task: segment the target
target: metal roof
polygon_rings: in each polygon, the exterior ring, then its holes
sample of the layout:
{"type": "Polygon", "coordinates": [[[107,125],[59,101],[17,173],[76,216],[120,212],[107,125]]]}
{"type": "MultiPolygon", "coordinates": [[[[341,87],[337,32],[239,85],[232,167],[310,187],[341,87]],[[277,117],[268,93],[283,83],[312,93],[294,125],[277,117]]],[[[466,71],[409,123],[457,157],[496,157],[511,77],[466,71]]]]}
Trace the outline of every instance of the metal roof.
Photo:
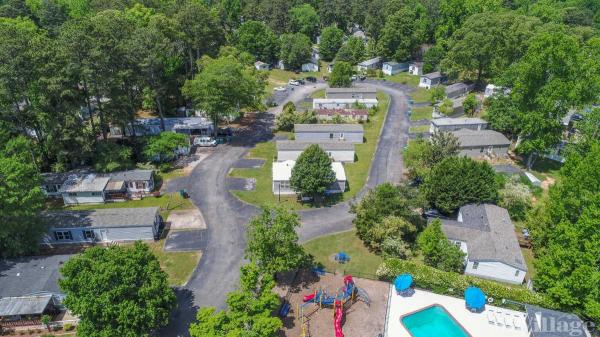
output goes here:
{"type": "Polygon", "coordinates": [[[450,118],[444,117],[442,118],[432,119],[431,123],[438,126],[443,126],[466,125],[472,125],[483,124],[487,125],[489,123],[488,122],[482,119],[478,118],[450,118]]]}
{"type": "Polygon", "coordinates": [[[5,297],[17,297],[38,294],[61,294],[58,284],[59,274],[59,268],[74,255],[50,255],[46,256],[23,257],[18,259],[0,260],[0,298],[5,297]]]}
{"type": "Polygon", "coordinates": [[[460,241],[466,242],[469,260],[476,261],[492,261],[501,262],[519,269],[526,271],[527,268],[516,237],[514,226],[506,209],[490,204],[468,204],[460,208],[459,213],[462,217],[462,221],[456,220],[440,219],[442,223],[442,228],[447,238],[460,241]]]}
{"type": "Polygon", "coordinates": [[[327,88],[326,90],[326,94],[329,93],[376,93],[376,89],[372,88],[354,87],[350,87],[352,88],[327,88]]]}
{"type": "Polygon", "coordinates": [[[47,295],[16,297],[10,297],[0,298],[0,316],[8,316],[31,315],[42,315],[52,300],[52,294],[47,295]]]}
{"type": "Polygon", "coordinates": [[[66,181],[62,185],[59,192],[102,192],[106,186],[110,178],[106,177],[102,177],[95,174],[89,174],[82,177],[71,177],[66,181]]]}
{"type": "Polygon", "coordinates": [[[380,57],[377,57],[373,58],[363,61],[358,64],[360,66],[367,66],[379,63],[381,60],[381,58],[380,57]]]}
{"type": "Polygon", "coordinates": [[[91,170],[88,168],[79,169],[73,170],[66,172],[62,172],[56,173],[52,172],[42,173],[43,183],[45,185],[61,185],[67,180],[71,177],[73,178],[85,176],[87,174],[91,173],[91,170]]]}
{"type": "Polygon", "coordinates": [[[439,72],[433,72],[431,73],[430,73],[422,75],[422,76],[427,78],[430,79],[440,78],[444,76],[439,72]]]}
{"type": "Polygon", "coordinates": [[[280,151],[301,151],[305,150],[309,146],[315,144],[325,151],[336,151],[334,150],[343,151],[354,151],[354,144],[349,142],[332,141],[330,142],[322,142],[316,143],[312,142],[294,141],[283,140],[276,142],[277,150],[280,151]]]}
{"type": "Polygon", "coordinates": [[[510,140],[501,133],[493,130],[480,130],[460,129],[451,133],[457,137],[462,147],[496,146],[498,145],[507,146],[511,144],[510,140]]]}
{"type": "Polygon", "coordinates": [[[111,182],[114,181],[147,181],[152,180],[154,170],[141,170],[135,169],[137,170],[132,170],[116,172],[111,173],[107,174],[111,182]]]}
{"type": "Polygon", "coordinates": [[[43,213],[44,221],[52,228],[99,228],[122,227],[149,227],[154,226],[155,221],[158,211],[158,207],[145,207],[143,208],[117,208],[73,211],[63,211],[47,212],[43,213]]]}
{"type": "Polygon", "coordinates": [[[331,132],[363,132],[363,126],[360,124],[294,124],[294,132],[324,132],[322,133],[331,132]]]}

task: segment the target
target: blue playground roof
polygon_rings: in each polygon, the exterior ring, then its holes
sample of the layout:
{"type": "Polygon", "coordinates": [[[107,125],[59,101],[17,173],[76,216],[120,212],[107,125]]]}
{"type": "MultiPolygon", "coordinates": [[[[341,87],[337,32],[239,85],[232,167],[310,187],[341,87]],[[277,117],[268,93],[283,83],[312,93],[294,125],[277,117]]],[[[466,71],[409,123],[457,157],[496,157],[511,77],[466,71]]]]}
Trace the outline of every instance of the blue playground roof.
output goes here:
{"type": "Polygon", "coordinates": [[[405,291],[406,290],[410,288],[413,282],[413,278],[412,275],[408,274],[402,274],[398,276],[397,276],[395,280],[394,281],[394,285],[397,292],[405,291]]]}
{"type": "Polygon", "coordinates": [[[477,287],[468,287],[465,291],[464,295],[465,297],[466,304],[468,308],[477,309],[481,309],[485,306],[486,299],[485,295],[481,289],[477,287]]]}

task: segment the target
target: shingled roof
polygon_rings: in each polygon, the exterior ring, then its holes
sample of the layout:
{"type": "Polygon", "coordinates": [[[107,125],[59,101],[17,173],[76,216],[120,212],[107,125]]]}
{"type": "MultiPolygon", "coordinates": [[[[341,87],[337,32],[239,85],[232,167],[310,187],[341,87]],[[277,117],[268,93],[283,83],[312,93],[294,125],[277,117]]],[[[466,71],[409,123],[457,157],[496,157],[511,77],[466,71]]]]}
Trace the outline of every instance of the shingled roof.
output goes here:
{"type": "Polygon", "coordinates": [[[460,129],[451,133],[457,137],[460,143],[461,147],[470,147],[491,146],[495,146],[499,145],[508,146],[511,144],[510,140],[501,133],[493,130],[480,130],[460,129]]]}
{"type": "Polygon", "coordinates": [[[63,211],[47,212],[43,214],[46,222],[50,227],[57,228],[80,228],[84,227],[95,228],[120,227],[143,227],[154,226],[156,215],[158,212],[158,207],[143,207],[141,208],[117,208],[89,210],[71,211],[63,211]]]}
{"type": "Polygon", "coordinates": [[[302,151],[306,149],[310,145],[316,144],[325,151],[354,151],[354,144],[349,142],[342,142],[338,141],[324,142],[316,143],[312,142],[296,141],[282,140],[276,142],[276,146],[278,151],[302,151]]]}
{"type": "Polygon", "coordinates": [[[321,132],[325,133],[332,132],[363,132],[363,126],[360,124],[294,124],[294,132],[321,132]]]}
{"type": "Polygon", "coordinates": [[[440,219],[442,223],[442,228],[448,239],[466,242],[467,246],[469,260],[476,261],[490,261],[501,262],[524,271],[528,270],[516,237],[514,226],[506,209],[490,204],[468,204],[459,209],[459,220],[440,219]]]}

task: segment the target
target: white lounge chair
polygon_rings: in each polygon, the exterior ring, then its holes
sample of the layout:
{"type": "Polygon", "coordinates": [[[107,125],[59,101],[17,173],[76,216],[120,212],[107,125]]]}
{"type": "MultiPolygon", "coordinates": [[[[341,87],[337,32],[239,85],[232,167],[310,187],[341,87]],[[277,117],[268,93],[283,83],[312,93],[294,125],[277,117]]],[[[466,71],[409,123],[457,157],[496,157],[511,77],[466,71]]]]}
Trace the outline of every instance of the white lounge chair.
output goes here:
{"type": "Polygon", "coordinates": [[[514,315],[513,318],[513,324],[516,330],[521,330],[522,326],[521,325],[521,316],[517,315],[514,315]]]}
{"type": "Polygon", "coordinates": [[[513,318],[510,313],[505,313],[505,317],[504,322],[505,320],[505,325],[507,328],[511,328],[513,325],[513,318]]]}
{"type": "Polygon", "coordinates": [[[496,319],[495,318],[495,314],[493,310],[488,309],[487,312],[488,323],[493,324],[495,324],[496,319]]]}
{"type": "Polygon", "coordinates": [[[499,326],[503,326],[505,324],[504,320],[504,316],[502,311],[498,310],[495,315],[496,320],[495,320],[497,325],[499,326]]]}

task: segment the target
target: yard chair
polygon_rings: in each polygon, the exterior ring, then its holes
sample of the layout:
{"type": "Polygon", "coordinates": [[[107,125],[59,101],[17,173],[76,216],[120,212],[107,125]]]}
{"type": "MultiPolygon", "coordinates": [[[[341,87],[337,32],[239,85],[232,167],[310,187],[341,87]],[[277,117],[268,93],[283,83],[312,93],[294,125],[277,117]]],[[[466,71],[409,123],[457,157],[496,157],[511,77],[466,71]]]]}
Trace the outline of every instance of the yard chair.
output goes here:
{"type": "Polygon", "coordinates": [[[496,324],[499,326],[503,326],[505,324],[504,320],[504,316],[502,311],[501,310],[497,310],[495,316],[496,320],[496,324]]]}
{"type": "Polygon", "coordinates": [[[521,316],[517,315],[514,315],[513,318],[513,324],[516,330],[521,330],[522,326],[521,325],[521,316]]]}
{"type": "Polygon", "coordinates": [[[488,323],[491,324],[495,324],[495,314],[493,310],[488,309],[487,312],[488,323]]]}
{"type": "Polygon", "coordinates": [[[511,328],[513,325],[513,318],[510,313],[505,313],[504,315],[504,319],[506,328],[511,328]]]}

